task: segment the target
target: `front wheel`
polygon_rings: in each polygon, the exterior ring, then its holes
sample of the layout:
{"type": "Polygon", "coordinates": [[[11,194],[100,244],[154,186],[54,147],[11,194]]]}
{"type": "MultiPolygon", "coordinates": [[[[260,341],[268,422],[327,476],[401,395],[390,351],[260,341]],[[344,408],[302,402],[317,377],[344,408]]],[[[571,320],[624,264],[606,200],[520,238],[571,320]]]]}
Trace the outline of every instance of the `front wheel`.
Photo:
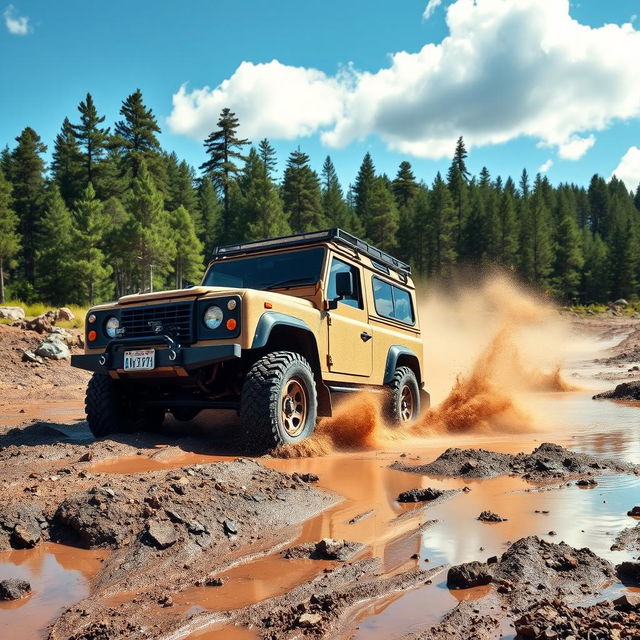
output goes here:
{"type": "Polygon", "coordinates": [[[388,386],[389,390],[387,405],[387,414],[389,419],[393,425],[401,426],[412,422],[417,419],[420,413],[420,390],[417,378],[413,370],[405,366],[397,368],[391,381],[388,386]]]}
{"type": "Polygon", "coordinates": [[[248,371],[241,391],[240,416],[245,433],[249,442],[257,442],[260,448],[273,448],[280,445],[297,442],[309,437],[314,430],[317,418],[317,397],[315,381],[311,367],[304,357],[294,352],[278,351],[264,355],[248,371]]]}
{"type": "Polygon", "coordinates": [[[88,425],[94,436],[101,437],[116,433],[139,431],[160,431],[165,415],[164,409],[141,406],[133,394],[118,381],[113,380],[110,376],[94,373],[88,384],[85,401],[85,408],[88,425]]]}

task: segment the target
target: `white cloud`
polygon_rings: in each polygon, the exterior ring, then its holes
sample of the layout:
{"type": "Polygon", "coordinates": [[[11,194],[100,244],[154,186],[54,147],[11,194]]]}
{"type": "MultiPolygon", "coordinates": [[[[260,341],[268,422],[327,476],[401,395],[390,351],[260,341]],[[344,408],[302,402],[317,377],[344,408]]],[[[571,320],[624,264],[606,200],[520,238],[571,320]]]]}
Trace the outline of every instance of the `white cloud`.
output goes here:
{"type": "Polygon", "coordinates": [[[538,173],[547,173],[549,170],[553,165],[554,164],[552,159],[547,159],[538,169],[538,173]]]}
{"type": "Polygon", "coordinates": [[[5,25],[10,34],[15,35],[26,35],[30,32],[29,18],[25,16],[17,16],[15,13],[15,7],[12,5],[8,5],[3,14],[5,22],[5,25]]]}
{"type": "Polygon", "coordinates": [[[618,166],[612,174],[624,182],[625,186],[631,190],[636,190],[640,184],[640,148],[635,146],[630,147],[622,158],[618,166]]]}
{"type": "Polygon", "coordinates": [[[541,146],[556,148],[561,159],[580,159],[595,142],[594,132],[608,128],[614,121],[640,117],[640,85],[637,80],[637,61],[640,57],[640,34],[630,23],[593,28],[580,24],[569,15],[569,0],[457,0],[446,9],[449,35],[438,44],[427,44],[419,51],[393,53],[388,67],[372,72],[343,71],[332,78],[317,70],[288,66],[275,61],[263,66],[244,61],[232,76],[214,89],[181,89],[173,96],[174,108],[169,120],[172,130],[200,137],[213,128],[221,107],[228,106],[238,113],[246,135],[291,138],[320,132],[325,145],[340,147],[376,134],[392,149],[419,157],[438,158],[449,156],[459,135],[463,135],[469,147],[500,144],[521,137],[530,137],[541,146]]]}
{"type": "Polygon", "coordinates": [[[423,19],[428,20],[435,12],[438,7],[442,4],[442,0],[429,0],[427,4],[423,13],[423,19]]]}
{"type": "Polygon", "coordinates": [[[241,124],[241,134],[253,139],[264,137],[291,139],[312,134],[320,127],[331,125],[340,117],[343,101],[343,94],[348,83],[344,77],[330,78],[318,70],[284,65],[275,60],[265,64],[242,63],[231,77],[213,89],[206,87],[189,91],[184,84],[173,97],[173,109],[168,120],[171,130],[198,138],[203,138],[215,129],[220,111],[225,107],[231,107],[237,114],[241,124]]]}

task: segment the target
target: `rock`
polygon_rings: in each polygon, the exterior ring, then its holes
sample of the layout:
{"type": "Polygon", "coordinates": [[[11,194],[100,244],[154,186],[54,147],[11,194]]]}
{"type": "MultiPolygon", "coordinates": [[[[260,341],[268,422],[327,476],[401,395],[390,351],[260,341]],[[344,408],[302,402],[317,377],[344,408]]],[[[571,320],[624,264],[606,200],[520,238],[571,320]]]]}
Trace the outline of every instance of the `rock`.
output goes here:
{"type": "Polygon", "coordinates": [[[63,342],[70,347],[77,343],[76,337],[72,334],[63,328],[59,327],[53,327],[49,333],[48,338],[54,338],[63,342]]]}
{"type": "Polygon", "coordinates": [[[362,548],[362,544],[341,539],[324,538],[315,544],[316,552],[322,557],[326,559],[344,561],[350,558],[362,548]]]}
{"type": "Polygon", "coordinates": [[[25,313],[23,307],[13,306],[0,306],[0,319],[8,319],[14,321],[23,320],[25,317],[25,313]]]}
{"type": "Polygon", "coordinates": [[[223,522],[224,533],[228,536],[237,535],[238,531],[237,528],[237,524],[235,520],[229,519],[225,519],[223,522]]]}
{"type": "Polygon", "coordinates": [[[634,506],[631,510],[627,512],[628,517],[629,516],[636,517],[640,517],[640,506],[634,506]]]}
{"type": "Polygon", "coordinates": [[[578,486],[583,487],[588,487],[592,488],[596,486],[597,486],[598,483],[593,479],[581,479],[574,483],[578,486]]]}
{"type": "Polygon", "coordinates": [[[42,334],[50,331],[53,327],[55,323],[55,311],[48,311],[45,313],[40,315],[29,321],[21,321],[20,326],[27,330],[35,331],[42,334]]]}
{"type": "Polygon", "coordinates": [[[39,364],[44,364],[43,358],[35,354],[29,350],[23,350],[22,361],[27,362],[31,362],[39,364]]]}
{"type": "Polygon", "coordinates": [[[35,352],[38,355],[43,357],[57,360],[70,358],[70,351],[67,345],[61,340],[56,337],[54,333],[43,341],[38,347],[35,352]]]}
{"type": "Polygon", "coordinates": [[[492,580],[492,574],[487,564],[474,561],[467,563],[457,565],[450,568],[447,575],[447,587],[450,589],[461,589],[490,584],[492,580]]]}
{"type": "Polygon", "coordinates": [[[223,586],[225,582],[225,578],[218,576],[214,576],[216,577],[210,577],[206,578],[204,583],[206,586],[215,587],[223,586]]]}
{"type": "Polygon", "coordinates": [[[93,451],[90,450],[85,453],[79,458],[78,462],[87,462],[92,460],[94,456],[93,451]]]}
{"type": "Polygon", "coordinates": [[[426,488],[422,489],[414,489],[402,492],[398,495],[397,500],[399,502],[417,502],[430,501],[439,497],[444,493],[440,490],[431,488],[426,488]]]}
{"type": "Polygon", "coordinates": [[[22,598],[32,591],[30,583],[24,580],[16,578],[11,578],[0,581],[0,600],[16,600],[22,598]]]}
{"type": "Polygon", "coordinates": [[[321,623],[322,619],[322,615],[315,613],[303,613],[298,619],[298,626],[303,627],[313,627],[321,623]]]}
{"type": "Polygon", "coordinates": [[[75,315],[73,313],[69,308],[65,307],[61,307],[54,312],[55,316],[55,321],[58,322],[62,321],[67,322],[73,321],[75,319],[75,315]]]}
{"type": "Polygon", "coordinates": [[[503,522],[507,520],[499,515],[489,510],[486,510],[481,512],[477,519],[481,521],[488,522],[503,522]]]}
{"type": "Polygon", "coordinates": [[[40,526],[35,523],[31,525],[19,523],[15,526],[11,535],[11,543],[14,548],[33,548],[40,540],[40,526]]]}
{"type": "Polygon", "coordinates": [[[593,399],[618,399],[635,401],[640,400],[640,381],[633,381],[619,384],[613,390],[597,394],[593,396],[593,399]]]}
{"type": "Polygon", "coordinates": [[[146,538],[145,542],[149,543],[159,549],[165,549],[171,546],[177,542],[177,534],[173,525],[169,522],[165,521],[152,520],[147,523],[146,534],[146,538]]]}
{"type": "Polygon", "coordinates": [[[626,593],[613,601],[613,603],[616,607],[624,610],[635,609],[640,611],[640,594],[636,593],[626,593]]]}
{"type": "Polygon", "coordinates": [[[292,474],[292,477],[296,477],[304,482],[309,483],[314,483],[319,481],[319,476],[313,473],[299,473],[295,472],[297,473],[292,474]]]}
{"type": "Polygon", "coordinates": [[[621,582],[626,586],[640,586],[640,562],[626,561],[616,566],[616,572],[621,582]]]}
{"type": "Polygon", "coordinates": [[[614,307],[627,307],[629,303],[626,299],[621,298],[612,303],[613,308],[614,307]]]}

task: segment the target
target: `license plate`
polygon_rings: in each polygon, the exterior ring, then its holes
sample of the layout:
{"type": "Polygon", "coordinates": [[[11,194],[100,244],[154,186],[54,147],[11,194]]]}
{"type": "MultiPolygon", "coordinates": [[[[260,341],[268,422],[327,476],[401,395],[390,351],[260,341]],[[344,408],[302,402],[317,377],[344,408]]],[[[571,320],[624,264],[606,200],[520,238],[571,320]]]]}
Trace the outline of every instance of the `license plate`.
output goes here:
{"type": "Polygon", "coordinates": [[[155,366],[155,350],[151,349],[146,350],[124,351],[124,371],[130,371],[153,370],[155,366]]]}

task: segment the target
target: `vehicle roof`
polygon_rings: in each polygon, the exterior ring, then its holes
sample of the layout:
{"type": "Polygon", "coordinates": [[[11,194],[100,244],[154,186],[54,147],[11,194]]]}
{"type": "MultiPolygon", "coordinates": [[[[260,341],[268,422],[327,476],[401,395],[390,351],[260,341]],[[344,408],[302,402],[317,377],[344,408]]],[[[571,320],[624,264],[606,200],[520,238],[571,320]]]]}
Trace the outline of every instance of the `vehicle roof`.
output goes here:
{"type": "Polygon", "coordinates": [[[213,253],[211,261],[216,261],[224,257],[263,252],[272,249],[331,243],[348,247],[358,253],[364,254],[373,262],[393,270],[404,278],[408,278],[411,273],[410,265],[397,259],[385,252],[339,228],[334,228],[318,231],[279,237],[258,241],[240,243],[216,247],[213,253]]]}

